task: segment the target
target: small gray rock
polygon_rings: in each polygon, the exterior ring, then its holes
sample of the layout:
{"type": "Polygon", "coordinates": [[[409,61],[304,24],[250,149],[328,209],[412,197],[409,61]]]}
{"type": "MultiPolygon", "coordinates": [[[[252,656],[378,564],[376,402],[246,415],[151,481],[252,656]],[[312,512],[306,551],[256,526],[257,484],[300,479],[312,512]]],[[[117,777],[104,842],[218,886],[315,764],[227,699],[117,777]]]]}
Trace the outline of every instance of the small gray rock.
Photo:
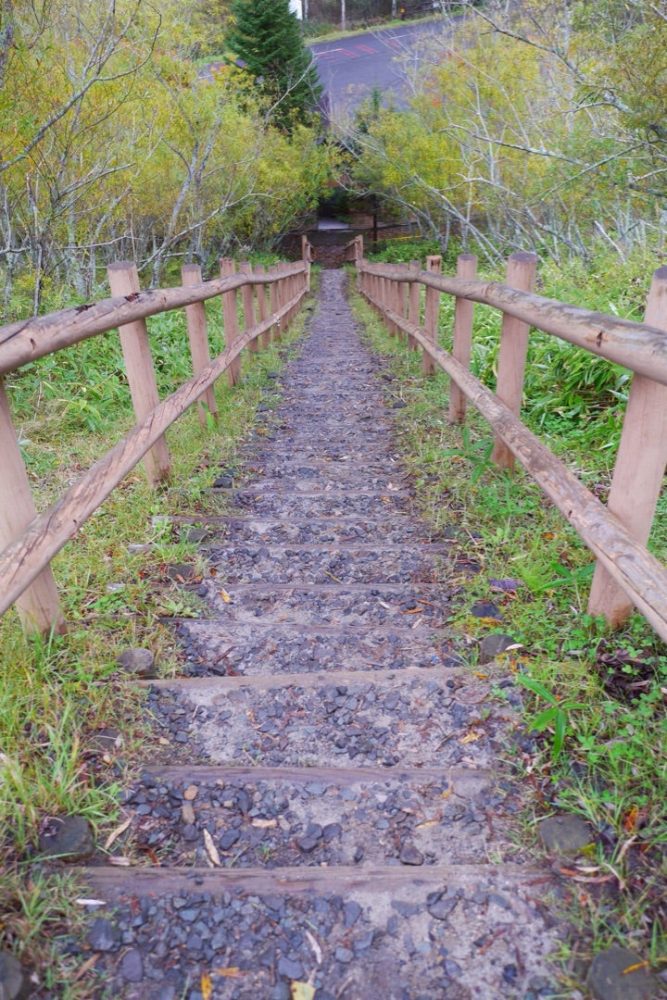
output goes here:
{"type": "Polygon", "coordinates": [[[143,962],[141,953],[138,949],[134,948],[127,951],[123,957],[120,966],[120,970],[121,974],[126,981],[130,983],[138,983],[142,981],[143,977],[143,962]]]}
{"type": "Polygon", "coordinates": [[[457,905],[459,900],[458,895],[449,896],[444,892],[437,892],[429,894],[427,898],[427,911],[434,919],[446,921],[457,905]]]}
{"type": "Polygon", "coordinates": [[[420,851],[412,843],[405,843],[402,847],[399,857],[401,864],[413,866],[421,866],[424,862],[424,858],[420,851]]]}
{"type": "Polygon", "coordinates": [[[39,840],[39,848],[43,856],[53,858],[60,857],[72,862],[81,861],[91,856],[95,850],[95,844],[90,824],[83,816],[66,816],[51,819],[39,840]]]}
{"type": "Polygon", "coordinates": [[[192,581],[196,576],[195,567],[191,564],[175,564],[167,567],[166,572],[168,578],[173,581],[178,582],[185,582],[192,581]]]}
{"type": "Polygon", "coordinates": [[[594,841],[594,836],[588,823],[577,815],[561,814],[541,821],[538,830],[541,841],[546,850],[553,853],[568,854],[576,854],[594,841]]]}
{"type": "Polygon", "coordinates": [[[277,968],[278,974],[292,980],[299,980],[303,977],[304,970],[302,965],[299,961],[291,960],[287,956],[283,956],[279,960],[277,968]]]}
{"type": "Polygon", "coordinates": [[[479,664],[483,665],[491,662],[509,647],[515,644],[515,640],[511,636],[501,633],[491,633],[483,638],[479,645],[479,664]]]}
{"type": "Polygon", "coordinates": [[[18,959],[8,951],[0,951],[0,1000],[27,1000],[32,992],[27,972],[18,959]]]}
{"type": "Polygon", "coordinates": [[[587,979],[587,985],[596,1000],[651,1000],[658,995],[658,987],[655,979],[643,964],[640,956],[618,945],[613,946],[597,954],[590,967],[587,979]],[[640,966],[629,973],[624,971],[635,966],[640,966]]]}
{"type": "Polygon", "coordinates": [[[150,650],[141,648],[130,648],[122,652],[117,659],[117,663],[122,669],[139,677],[150,677],[154,676],[155,659],[153,654],[150,650]]]}
{"type": "Polygon", "coordinates": [[[109,920],[100,917],[95,919],[88,933],[87,938],[89,945],[93,951],[102,952],[112,952],[117,951],[120,945],[120,935],[117,929],[113,926],[109,920]]]}

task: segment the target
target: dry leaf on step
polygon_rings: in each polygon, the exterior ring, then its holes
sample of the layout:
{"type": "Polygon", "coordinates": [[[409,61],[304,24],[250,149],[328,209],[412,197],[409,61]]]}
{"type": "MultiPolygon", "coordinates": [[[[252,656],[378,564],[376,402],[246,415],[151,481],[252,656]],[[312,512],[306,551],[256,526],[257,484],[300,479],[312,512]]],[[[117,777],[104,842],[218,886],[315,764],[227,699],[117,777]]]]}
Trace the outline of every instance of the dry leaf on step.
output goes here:
{"type": "Polygon", "coordinates": [[[291,996],[292,1000],[313,1000],[315,993],[314,987],[308,983],[294,981],[291,985],[291,996]]]}
{"type": "Polygon", "coordinates": [[[212,1000],[213,994],[213,986],[211,976],[207,973],[202,973],[200,981],[200,990],[203,1000],[212,1000]]]}
{"type": "Polygon", "coordinates": [[[219,591],[219,595],[222,599],[225,604],[228,604],[232,602],[232,598],[226,590],[222,589],[219,591]]]}
{"type": "Polygon", "coordinates": [[[132,821],[132,817],[131,816],[110,833],[104,845],[104,850],[109,850],[113,844],[129,827],[132,821]]]}
{"type": "Polygon", "coordinates": [[[252,826],[259,829],[269,829],[277,827],[277,819],[265,819],[257,818],[252,820],[252,826]]]}
{"type": "Polygon", "coordinates": [[[203,833],[205,849],[212,864],[217,867],[221,867],[221,860],[217,849],[213,841],[213,839],[210,833],[207,829],[204,829],[203,833]]]}

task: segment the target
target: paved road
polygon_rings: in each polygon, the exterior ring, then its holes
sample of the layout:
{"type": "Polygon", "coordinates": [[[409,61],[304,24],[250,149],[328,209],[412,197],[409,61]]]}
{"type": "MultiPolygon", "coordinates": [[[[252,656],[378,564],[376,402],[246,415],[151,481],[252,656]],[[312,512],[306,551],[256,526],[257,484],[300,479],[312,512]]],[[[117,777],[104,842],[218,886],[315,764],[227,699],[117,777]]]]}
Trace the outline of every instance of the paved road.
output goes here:
{"type": "Polygon", "coordinates": [[[358,106],[376,88],[381,91],[385,102],[392,98],[397,105],[404,106],[407,98],[406,80],[400,57],[415,52],[424,39],[436,36],[447,30],[447,22],[441,18],[389,29],[379,30],[334,41],[313,44],[311,47],[329,103],[331,116],[334,120],[358,106]]]}

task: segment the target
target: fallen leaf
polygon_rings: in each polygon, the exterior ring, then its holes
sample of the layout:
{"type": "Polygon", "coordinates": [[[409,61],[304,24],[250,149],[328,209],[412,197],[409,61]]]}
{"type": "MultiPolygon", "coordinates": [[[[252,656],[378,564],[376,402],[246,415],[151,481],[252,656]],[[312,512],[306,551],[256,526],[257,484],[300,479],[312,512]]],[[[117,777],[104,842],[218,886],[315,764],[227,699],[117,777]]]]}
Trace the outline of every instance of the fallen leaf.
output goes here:
{"type": "Polygon", "coordinates": [[[110,833],[104,845],[104,850],[109,850],[113,844],[129,827],[132,821],[132,817],[130,815],[126,820],[110,833]]]}
{"type": "Polygon", "coordinates": [[[79,898],[75,900],[77,905],[84,906],[103,906],[107,905],[105,901],[100,900],[91,898],[79,898]]]}
{"type": "Polygon", "coordinates": [[[277,819],[266,819],[256,818],[258,819],[253,819],[251,825],[259,829],[269,829],[277,827],[277,819]]]}
{"type": "Polygon", "coordinates": [[[211,977],[208,973],[202,973],[200,981],[200,990],[203,1000],[212,1000],[213,994],[213,985],[211,977]]]}
{"type": "Polygon", "coordinates": [[[626,975],[633,972],[637,971],[641,969],[646,969],[650,966],[647,961],[641,961],[630,965],[622,970],[622,975],[626,975]]]}
{"type": "Polygon", "coordinates": [[[308,983],[295,981],[291,983],[291,994],[292,1000],[313,1000],[315,993],[315,988],[308,983]]]}
{"type": "Polygon", "coordinates": [[[305,934],[309,942],[314,953],[317,964],[320,965],[322,962],[322,952],[319,944],[312,933],[306,929],[305,934]]]}
{"type": "Polygon", "coordinates": [[[439,824],[441,820],[437,819],[430,819],[416,825],[416,829],[421,829],[430,828],[439,824]]]}
{"type": "Polygon", "coordinates": [[[203,830],[204,843],[207,854],[210,860],[215,867],[221,867],[221,860],[217,849],[213,841],[213,839],[210,833],[207,829],[203,830]]]}
{"type": "Polygon", "coordinates": [[[73,982],[78,982],[96,963],[100,956],[99,954],[95,954],[87,959],[83,964],[76,972],[73,978],[73,982]]]}
{"type": "Polygon", "coordinates": [[[113,856],[108,859],[109,864],[120,867],[130,867],[131,863],[129,858],[124,856],[113,856]]]}
{"type": "Polygon", "coordinates": [[[215,969],[215,975],[225,978],[238,978],[242,976],[241,970],[237,967],[219,967],[215,969]]]}
{"type": "Polygon", "coordinates": [[[225,604],[228,604],[232,602],[232,598],[226,590],[222,589],[219,591],[219,595],[222,599],[225,604]]]}
{"type": "Polygon", "coordinates": [[[636,828],[638,816],[639,816],[639,808],[634,804],[632,807],[623,819],[623,824],[624,830],[628,833],[633,833],[636,828]]]}
{"type": "Polygon", "coordinates": [[[187,801],[193,801],[197,797],[198,791],[198,787],[194,785],[189,785],[184,792],[184,799],[187,801]]]}
{"type": "Polygon", "coordinates": [[[477,731],[471,731],[457,741],[461,744],[468,744],[477,741],[482,738],[482,733],[477,731]]]}

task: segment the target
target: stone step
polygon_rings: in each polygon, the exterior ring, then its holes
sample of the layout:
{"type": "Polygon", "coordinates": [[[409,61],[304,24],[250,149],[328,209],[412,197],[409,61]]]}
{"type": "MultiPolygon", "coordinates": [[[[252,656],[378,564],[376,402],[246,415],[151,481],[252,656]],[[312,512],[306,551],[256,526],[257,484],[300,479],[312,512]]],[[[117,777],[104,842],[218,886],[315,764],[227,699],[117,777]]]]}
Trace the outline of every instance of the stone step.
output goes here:
{"type": "Polygon", "coordinates": [[[178,639],[186,658],[186,672],[195,675],[242,675],[293,673],[330,670],[363,671],[389,669],[450,667],[462,665],[447,636],[424,627],[413,628],[409,626],[382,628],[363,626],[307,626],[291,623],[267,624],[259,620],[250,625],[222,625],[218,620],[182,619],[177,626],[178,639]]]}
{"type": "Polygon", "coordinates": [[[88,897],[115,907],[99,909],[88,939],[96,951],[96,971],[107,995],[128,1000],[195,1000],[205,979],[214,1000],[288,1000],[311,983],[317,1000],[420,1000],[442,998],[455,1000],[512,1000],[558,994],[557,986],[549,977],[548,954],[558,943],[557,931],[544,915],[543,902],[553,884],[543,873],[525,864],[426,865],[416,870],[401,866],[326,868],[321,867],[224,869],[91,867],[79,873],[88,897]]]}
{"type": "MultiPolygon", "coordinates": [[[[247,511],[259,516],[283,516],[292,515],[295,520],[326,517],[347,516],[368,517],[372,520],[382,521],[383,514],[401,514],[414,517],[412,497],[405,490],[399,493],[386,491],[362,493],[323,491],[315,493],[309,483],[310,494],[284,490],[264,493],[257,490],[238,491],[233,494],[234,507],[239,511],[247,511]]],[[[373,529],[366,540],[373,539],[373,529]]]]}
{"type": "Polygon", "coordinates": [[[394,625],[398,622],[416,624],[417,620],[432,627],[439,627],[446,623],[449,612],[448,602],[449,592],[441,585],[428,584],[354,583],[344,585],[334,584],[313,584],[300,586],[291,584],[234,584],[227,590],[215,579],[206,579],[197,586],[196,593],[207,602],[221,622],[236,622],[249,624],[260,618],[267,622],[300,622],[305,624],[354,625],[394,625]]]}
{"type": "Polygon", "coordinates": [[[413,546],[384,546],[378,551],[377,545],[365,545],[323,548],[316,546],[266,546],[246,543],[207,548],[207,557],[212,564],[220,581],[230,585],[255,582],[308,584],[385,582],[390,583],[436,582],[443,576],[443,567],[447,565],[448,546],[442,544],[417,549],[413,546]]]}
{"type": "Polygon", "coordinates": [[[354,542],[400,545],[410,544],[422,545],[445,540],[428,531],[427,526],[404,513],[386,511],[374,518],[367,513],[354,515],[333,514],[326,517],[321,515],[302,518],[274,515],[259,517],[248,515],[241,516],[232,514],[215,516],[192,515],[171,518],[171,522],[180,528],[183,538],[205,526],[206,530],[215,529],[218,534],[222,529],[233,544],[258,541],[268,544],[280,545],[293,544],[312,544],[335,545],[354,542]]]}
{"type": "Polygon", "coordinates": [[[191,678],[158,681],[149,688],[148,706],[159,726],[166,754],[201,763],[319,766],[341,764],[419,767],[426,765],[492,767],[507,743],[507,734],[516,721],[512,705],[520,701],[509,676],[498,670],[479,679],[468,671],[453,669],[449,671],[409,669],[403,671],[345,672],[322,674],[211,678],[191,678]],[[496,698],[491,691],[492,681],[506,688],[507,701],[496,698]]]}
{"type": "Polygon", "coordinates": [[[124,799],[125,811],[133,820],[117,849],[140,865],[156,854],[161,865],[206,867],[210,856],[205,830],[219,854],[222,867],[293,867],[299,865],[334,866],[400,864],[419,868],[439,864],[487,862],[492,849],[494,860],[524,861],[506,833],[507,818],[519,811],[518,797],[495,785],[494,773],[471,769],[412,769],[352,768],[178,767],[147,768],[124,799]]]}

